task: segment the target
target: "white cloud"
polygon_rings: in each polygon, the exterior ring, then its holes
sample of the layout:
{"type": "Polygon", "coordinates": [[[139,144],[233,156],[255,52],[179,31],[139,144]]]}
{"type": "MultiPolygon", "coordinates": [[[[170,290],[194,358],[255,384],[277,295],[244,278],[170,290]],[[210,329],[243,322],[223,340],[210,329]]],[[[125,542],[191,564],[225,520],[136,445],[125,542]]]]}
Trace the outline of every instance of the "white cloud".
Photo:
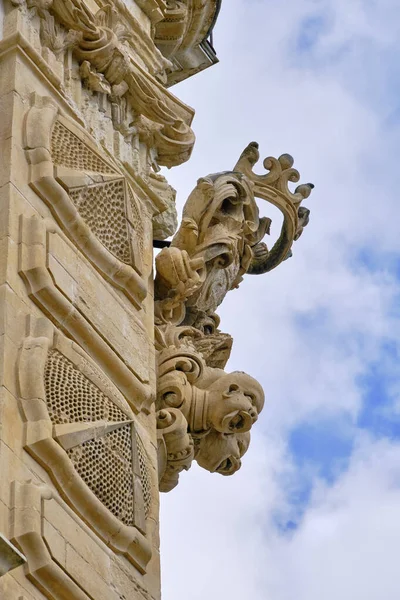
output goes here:
{"type": "MultiPolygon", "coordinates": [[[[259,379],[266,390],[267,404],[241,471],[228,480],[196,469],[182,475],[178,489],[162,498],[162,543],[164,600],[208,599],[337,600],[391,600],[399,597],[394,558],[400,525],[398,479],[399,449],[395,442],[369,440],[356,426],[363,399],[359,380],[377,360],[389,374],[394,397],[400,384],[393,375],[393,366],[381,360],[382,344],[389,342],[398,348],[400,325],[397,307],[400,285],[387,260],[400,254],[395,150],[400,138],[392,85],[399,75],[394,53],[400,51],[400,4],[391,0],[382,2],[317,0],[288,1],[284,4],[251,0],[224,0],[214,39],[222,63],[172,90],[198,110],[194,125],[198,140],[191,162],[167,174],[177,189],[180,207],[200,176],[233,167],[242,149],[253,139],[259,141],[263,156],[291,152],[304,180],[317,184],[306,204],[312,211],[310,224],[295,246],[293,258],[268,275],[246,278],[239,290],[229,294],[220,311],[222,329],[233,334],[235,342],[229,368],[248,371],[259,379]],[[318,418],[349,423],[356,443],[348,468],[330,489],[312,472],[302,472],[287,447],[290,430],[318,418]],[[277,512],[291,516],[299,507],[290,505],[287,487],[296,486],[303,476],[309,479],[315,491],[296,532],[290,537],[279,532],[273,522],[277,512]],[[294,53],[301,29],[313,15],[328,17],[309,53],[294,53]],[[376,268],[369,269],[357,260],[361,251],[376,254],[376,268]]],[[[261,210],[277,219],[279,215],[265,206],[261,210]]]]}

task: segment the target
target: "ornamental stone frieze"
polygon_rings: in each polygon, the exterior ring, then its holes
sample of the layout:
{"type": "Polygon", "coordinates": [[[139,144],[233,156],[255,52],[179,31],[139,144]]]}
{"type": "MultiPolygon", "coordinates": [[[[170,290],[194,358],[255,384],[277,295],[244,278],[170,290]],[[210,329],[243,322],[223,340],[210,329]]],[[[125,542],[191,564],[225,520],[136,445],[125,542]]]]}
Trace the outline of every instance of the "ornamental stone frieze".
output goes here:
{"type": "Polygon", "coordinates": [[[181,224],[169,247],[163,249],[156,258],[155,303],[158,351],[158,374],[157,421],[159,444],[160,490],[168,491],[177,485],[180,471],[189,469],[193,458],[205,469],[229,476],[240,468],[240,459],[248,448],[251,429],[264,405],[264,393],[258,382],[245,373],[227,373],[223,371],[230,354],[232,343],[230,336],[219,331],[219,318],[215,312],[229,291],[238,287],[245,274],[265,274],[291,256],[293,243],[299,238],[309,220],[309,210],[301,204],[311,193],[313,184],[298,185],[292,192],[288,183],[300,181],[290,155],[285,154],[277,158],[270,157],[263,160],[267,174],[259,175],[252,171],[259,158],[258,145],[253,142],[246,148],[232,171],[214,174],[200,179],[184,207],[181,224]],[[269,232],[271,219],[260,217],[256,197],[278,207],[283,216],[281,234],[271,249],[262,241],[269,232]]]}

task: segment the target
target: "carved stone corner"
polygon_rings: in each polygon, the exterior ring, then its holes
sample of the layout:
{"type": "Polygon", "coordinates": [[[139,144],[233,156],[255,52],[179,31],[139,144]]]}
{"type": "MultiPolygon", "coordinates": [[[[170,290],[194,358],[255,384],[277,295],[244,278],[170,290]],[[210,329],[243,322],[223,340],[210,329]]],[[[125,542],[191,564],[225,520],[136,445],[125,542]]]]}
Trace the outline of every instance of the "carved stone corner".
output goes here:
{"type": "Polygon", "coordinates": [[[26,558],[4,535],[0,533],[0,577],[4,575],[10,571],[26,563],[26,558]]]}
{"type": "MultiPolygon", "coordinates": [[[[123,396],[90,359],[75,343],[54,331],[50,322],[45,319],[33,320],[31,322],[31,334],[25,341],[21,351],[18,369],[21,403],[25,419],[25,448],[50,474],[59,492],[67,502],[102,540],[116,552],[123,554],[143,573],[151,556],[151,544],[146,538],[146,508],[144,496],[145,485],[149,494],[148,471],[144,472],[139,465],[139,454],[145,452],[138,444],[134,415],[123,396]],[[122,435],[132,450],[125,458],[126,468],[112,484],[113,493],[102,492],[99,496],[86,469],[80,466],[85,455],[82,450],[101,439],[114,434],[116,444],[122,435]],[[108,497],[117,494],[117,485],[121,487],[121,501],[117,508],[108,497]],[[88,421],[90,410],[94,416],[88,421]],[[107,414],[117,415],[108,419],[107,414]]],[[[100,455],[96,459],[102,469],[102,478],[112,467],[106,445],[99,446],[100,455]]],[[[88,467],[96,481],[96,465],[92,462],[88,467]]],[[[33,552],[32,547],[27,545],[28,561],[33,552]]],[[[32,542],[40,546],[40,540],[33,535],[32,542]]],[[[29,493],[38,494],[37,488],[31,488],[29,493]]],[[[15,535],[25,552],[20,536],[15,535]]],[[[104,481],[103,487],[112,483],[104,481]]],[[[142,464],[147,460],[143,455],[142,464]]]]}

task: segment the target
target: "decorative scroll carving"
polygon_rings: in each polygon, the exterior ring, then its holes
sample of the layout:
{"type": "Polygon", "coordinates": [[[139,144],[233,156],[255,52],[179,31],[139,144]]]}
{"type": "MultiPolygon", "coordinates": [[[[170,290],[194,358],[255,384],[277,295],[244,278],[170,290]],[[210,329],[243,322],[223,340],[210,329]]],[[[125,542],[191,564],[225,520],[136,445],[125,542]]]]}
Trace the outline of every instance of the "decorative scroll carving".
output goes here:
{"type": "Polygon", "coordinates": [[[109,5],[101,8],[94,16],[82,0],[53,0],[46,3],[46,7],[55,15],[68,32],[73,31],[79,33],[79,39],[74,52],[82,66],[82,74],[90,83],[93,89],[100,89],[116,98],[127,96],[136,114],[149,122],[156,151],[158,164],[170,167],[180,164],[189,158],[194,142],[194,135],[190,127],[193,116],[193,111],[181,103],[162,86],[134,60],[123,43],[129,34],[121,24],[114,9],[109,5]]]}
{"type": "Polygon", "coordinates": [[[140,306],[146,294],[146,285],[142,276],[143,266],[142,248],[143,240],[143,225],[135,198],[126,179],[118,168],[106,157],[99,154],[95,145],[85,133],[69,120],[58,114],[58,110],[49,99],[35,97],[35,104],[28,112],[26,120],[26,153],[31,166],[31,186],[46,201],[60,225],[86,255],[95,267],[127,295],[136,306],[140,306]]]}
{"type": "Polygon", "coordinates": [[[189,469],[194,458],[205,469],[225,475],[231,475],[240,468],[241,458],[247,449],[250,438],[249,433],[264,405],[264,393],[258,382],[248,375],[240,372],[227,374],[220,369],[208,367],[200,354],[186,341],[180,342],[178,347],[170,346],[160,351],[157,407],[157,425],[159,445],[159,470],[161,491],[169,491],[177,485],[180,471],[189,469]]]}
{"type": "Polygon", "coordinates": [[[168,2],[169,4],[165,12],[164,19],[157,24],[155,28],[155,42],[158,47],[167,58],[176,52],[181,45],[187,28],[188,14],[188,8],[185,2],[179,1],[168,2]]]}
{"type": "Polygon", "coordinates": [[[143,447],[139,448],[137,424],[130,408],[121,394],[79,347],[59,333],[55,334],[49,322],[42,319],[31,323],[32,334],[24,341],[19,364],[19,379],[22,407],[26,421],[26,449],[48,470],[60,493],[100,537],[116,551],[125,554],[143,573],[150,558],[150,545],[146,538],[146,518],[149,513],[150,503],[148,471],[144,462],[143,447]]]}
{"type": "Polygon", "coordinates": [[[258,145],[252,142],[243,152],[233,171],[216,174],[200,179],[184,207],[182,222],[169,248],[165,248],[156,256],[155,305],[157,348],[159,352],[157,409],[158,414],[159,453],[161,489],[168,491],[177,484],[179,472],[189,467],[193,457],[203,468],[229,476],[240,467],[240,460],[250,442],[249,433],[263,407],[264,395],[262,388],[251,376],[240,372],[227,374],[222,370],[228,360],[232,344],[232,337],[219,331],[219,317],[214,313],[229,291],[238,287],[246,273],[257,274],[265,273],[276,267],[290,255],[293,242],[299,238],[309,219],[309,210],[301,206],[301,201],[310,195],[312,184],[299,185],[293,193],[288,186],[289,182],[299,182],[299,174],[293,167],[293,159],[288,155],[266,159],[263,164],[269,172],[264,175],[256,175],[252,169],[259,158],[258,145]],[[262,240],[269,231],[271,219],[259,216],[256,197],[269,202],[279,208],[283,215],[283,224],[279,238],[270,250],[262,240]],[[192,454],[187,437],[194,441],[192,454]],[[176,414],[171,411],[180,410],[180,418],[176,414]]]}

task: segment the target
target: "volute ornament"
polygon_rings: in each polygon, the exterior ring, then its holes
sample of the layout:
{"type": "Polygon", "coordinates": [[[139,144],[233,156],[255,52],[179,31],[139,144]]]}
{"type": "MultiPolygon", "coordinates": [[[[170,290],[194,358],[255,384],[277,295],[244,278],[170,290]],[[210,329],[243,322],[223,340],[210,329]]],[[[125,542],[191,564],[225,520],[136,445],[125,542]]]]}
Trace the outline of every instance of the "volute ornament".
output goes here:
{"type": "Polygon", "coordinates": [[[170,346],[159,352],[158,394],[156,404],[157,418],[160,491],[169,491],[177,485],[180,472],[189,469],[194,459],[207,470],[225,475],[231,475],[241,467],[241,458],[246,451],[250,441],[250,431],[264,405],[264,393],[261,386],[255,379],[243,372],[226,373],[221,369],[208,367],[200,354],[188,342],[183,342],[177,347],[170,346]]]}
{"type": "MultiPolygon", "coordinates": [[[[127,98],[138,121],[133,124],[140,135],[147,135],[151,131],[151,144],[156,150],[155,164],[170,167],[181,164],[189,158],[196,138],[190,126],[194,112],[165,89],[155,76],[146,71],[135,59],[132,50],[126,42],[130,40],[131,34],[121,22],[118,11],[109,3],[93,14],[83,0],[26,0],[26,6],[35,10],[42,20],[41,30],[47,44],[57,53],[68,47],[72,47],[81,67],[80,73],[82,78],[93,91],[107,94],[115,105],[124,98],[127,98]]],[[[162,57],[162,61],[167,64],[166,59],[162,57]]]]}

